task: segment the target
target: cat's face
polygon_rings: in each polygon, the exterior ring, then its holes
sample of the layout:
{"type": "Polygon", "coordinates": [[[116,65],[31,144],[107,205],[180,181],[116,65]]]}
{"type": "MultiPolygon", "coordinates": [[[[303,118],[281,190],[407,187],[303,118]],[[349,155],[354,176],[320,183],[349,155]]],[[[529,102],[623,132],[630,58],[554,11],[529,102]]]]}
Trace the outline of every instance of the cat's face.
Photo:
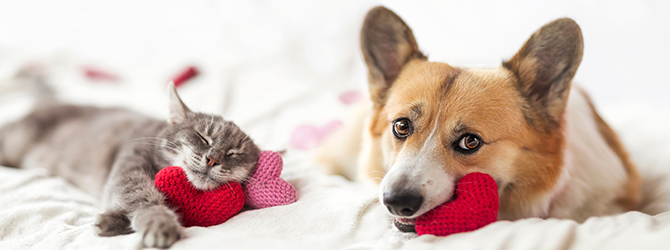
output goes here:
{"type": "Polygon", "coordinates": [[[244,182],[257,163],[260,150],[246,134],[236,125],[232,122],[226,121],[220,116],[192,112],[183,104],[177,95],[175,90],[171,87],[170,104],[170,115],[169,124],[165,131],[164,136],[167,140],[164,144],[165,156],[172,165],[182,167],[191,183],[199,190],[212,190],[223,184],[231,181],[240,183],[244,182]]]}

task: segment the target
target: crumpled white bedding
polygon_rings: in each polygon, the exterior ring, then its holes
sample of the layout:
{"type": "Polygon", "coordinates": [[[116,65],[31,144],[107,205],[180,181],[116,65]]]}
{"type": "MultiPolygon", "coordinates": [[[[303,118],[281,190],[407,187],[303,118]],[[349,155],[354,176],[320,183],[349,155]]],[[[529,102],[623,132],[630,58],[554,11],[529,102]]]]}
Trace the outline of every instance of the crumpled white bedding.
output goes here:
{"type": "MultiPolygon", "coordinates": [[[[448,237],[423,236],[401,233],[391,226],[391,220],[385,208],[377,202],[376,190],[362,184],[351,183],[338,176],[330,176],[319,173],[309,163],[307,154],[289,152],[286,157],[283,177],[296,187],[299,197],[298,202],[290,205],[242,212],[223,224],[207,228],[195,227],[186,229],[187,238],[175,244],[172,249],[428,249],[655,249],[667,247],[670,243],[670,211],[653,216],[637,212],[589,219],[581,225],[569,220],[533,218],[515,221],[499,221],[474,232],[453,235],[448,237]]],[[[0,167],[0,249],[134,249],[139,247],[140,235],[136,234],[113,237],[99,237],[95,235],[92,226],[95,215],[102,211],[96,205],[96,199],[56,177],[50,177],[41,169],[22,170],[0,167]]],[[[659,194],[654,203],[647,206],[656,211],[666,210],[668,202],[668,173],[670,169],[670,137],[651,133],[644,130],[670,125],[669,117],[658,117],[641,120],[633,114],[628,114],[631,120],[623,119],[619,127],[632,130],[624,134],[624,140],[633,148],[654,141],[660,150],[632,150],[634,159],[645,172],[645,179],[659,179],[646,186],[646,194],[659,194]]]]}
{"type": "MultiPolygon", "coordinates": [[[[357,35],[362,16],[376,1],[337,1],[325,3],[306,0],[267,2],[237,1],[233,8],[228,2],[184,1],[108,1],[96,6],[85,1],[52,2],[35,0],[16,2],[20,7],[0,9],[0,125],[17,117],[30,107],[30,97],[23,92],[7,92],[5,79],[26,62],[37,61],[47,66],[60,98],[71,102],[104,105],[123,105],[155,117],[164,117],[167,107],[163,83],[189,61],[200,68],[203,74],[178,90],[190,109],[222,114],[242,127],[263,149],[274,150],[286,149],[284,177],[298,189],[299,201],[292,205],[243,212],[221,225],[208,228],[193,227],[186,230],[187,238],[174,244],[173,249],[549,249],[660,249],[670,244],[670,188],[670,115],[663,109],[635,98],[628,99],[618,92],[606,92],[609,83],[620,75],[607,77],[612,67],[607,58],[592,58],[612,54],[590,46],[577,77],[587,89],[596,90],[595,100],[605,100],[603,115],[618,131],[645,179],[644,193],[651,201],[644,208],[650,215],[637,212],[591,219],[580,225],[570,220],[536,219],[497,222],[477,231],[445,237],[421,236],[401,233],[392,227],[388,212],[377,201],[377,189],[318,172],[310,163],[312,151],[302,151],[291,146],[291,132],[301,124],[320,126],[334,120],[344,121],[352,109],[338,101],[338,93],[353,89],[365,89],[365,69],[358,53],[357,35]],[[82,77],[79,66],[92,64],[121,75],[119,83],[96,83],[82,77]],[[48,41],[32,29],[59,32],[63,40],[48,41]],[[9,36],[5,24],[24,25],[9,36]],[[40,17],[47,21],[25,22],[24,15],[40,17]],[[96,13],[97,8],[108,10],[92,18],[85,13],[96,13]],[[145,13],[162,13],[148,22],[145,13]],[[108,13],[124,13],[122,20],[108,13]],[[611,101],[617,97],[627,101],[619,104],[611,101]],[[31,2],[44,8],[32,8],[31,2]]],[[[94,217],[100,211],[96,198],[39,169],[23,170],[0,167],[0,249],[135,249],[139,247],[140,234],[111,237],[97,237],[92,228],[94,217]]],[[[420,44],[433,59],[459,65],[494,61],[495,65],[505,56],[510,56],[533,30],[551,18],[566,15],[562,8],[528,7],[524,10],[525,2],[514,3],[491,1],[509,8],[502,11],[472,9],[459,1],[426,3],[423,7],[401,1],[388,1],[414,28],[420,44]],[[528,18],[527,27],[486,29],[488,22],[464,18],[471,15],[486,15],[490,18],[509,17],[528,18]],[[480,34],[508,29],[518,40],[494,41],[480,34]],[[449,10],[448,20],[423,18],[422,10],[434,5],[433,16],[440,10],[449,10]],[[437,29],[433,21],[451,22],[455,25],[437,29]],[[446,36],[469,31],[457,39],[446,36]],[[487,47],[471,41],[486,40],[487,47]]],[[[604,15],[594,6],[580,6],[568,15],[582,17],[587,45],[628,46],[638,40],[628,37],[625,44],[612,44],[594,28],[614,20],[640,21],[628,15],[589,23],[593,14],[604,15]]],[[[642,6],[631,9],[623,1],[613,1],[612,8],[634,14],[658,12],[642,6]]],[[[621,83],[646,75],[641,68],[633,68],[621,83]]],[[[657,86],[661,91],[644,92],[655,98],[666,86],[657,86]]],[[[644,61],[623,53],[627,61],[644,61]]],[[[642,49],[653,50],[653,46],[645,43],[642,49]]],[[[656,70],[656,78],[664,71],[656,70]]],[[[639,19],[651,23],[665,23],[639,19]]]]}

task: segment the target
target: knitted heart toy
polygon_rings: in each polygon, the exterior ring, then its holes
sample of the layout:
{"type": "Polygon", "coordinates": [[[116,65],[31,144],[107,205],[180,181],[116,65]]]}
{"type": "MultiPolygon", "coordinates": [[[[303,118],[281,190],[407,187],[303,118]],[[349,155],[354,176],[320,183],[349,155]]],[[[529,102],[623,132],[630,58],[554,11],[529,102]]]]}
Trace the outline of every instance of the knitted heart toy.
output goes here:
{"type": "Polygon", "coordinates": [[[232,182],[211,191],[204,191],[198,190],[189,182],[183,169],[179,167],[171,166],[163,169],[158,172],[155,179],[155,185],[161,192],[165,194],[167,203],[172,206],[181,217],[182,224],[187,227],[194,226],[210,226],[220,224],[224,222],[237,213],[243,208],[245,199],[241,185],[238,183],[232,182]]]}
{"type": "Polygon", "coordinates": [[[194,226],[209,226],[221,224],[226,221],[241,210],[245,203],[252,208],[263,208],[294,203],[298,198],[294,187],[279,177],[283,166],[282,158],[278,153],[270,151],[262,151],[259,156],[259,161],[254,171],[250,175],[244,186],[234,182],[225,184],[214,190],[208,191],[197,190],[188,180],[183,169],[179,167],[170,166],[163,169],[158,172],[155,179],[155,185],[166,197],[166,202],[176,209],[181,218],[183,225],[187,227],[194,226]]]}
{"type": "Polygon", "coordinates": [[[456,233],[473,231],[496,221],[497,219],[499,205],[497,185],[493,178],[487,174],[476,172],[467,175],[460,179],[456,187],[456,192],[453,199],[416,218],[415,227],[418,235],[429,234],[439,236],[445,236],[456,233]]]}
{"type": "Polygon", "coordinates": [[[256,168],[244,185],[244,193],[246,196],[246,205],[255,208],[264,208],[283,205],[287,205],[297,201],[297,194],[295,188],[290,184],[279,177],[283,167],[283,162],[279,153],[271,151],[262,151],[259,155],[259,160],[256,168]]]}

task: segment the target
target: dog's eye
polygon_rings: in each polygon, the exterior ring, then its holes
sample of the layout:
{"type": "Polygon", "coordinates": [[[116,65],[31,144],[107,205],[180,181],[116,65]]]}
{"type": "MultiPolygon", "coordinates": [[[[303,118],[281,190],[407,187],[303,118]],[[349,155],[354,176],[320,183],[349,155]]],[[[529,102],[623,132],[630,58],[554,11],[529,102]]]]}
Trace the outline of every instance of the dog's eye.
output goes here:
{"type": "Polygon", "coordinates": [[[412,128],[410,120],[406,118],[401,118],[394,121],[393,126],[393,132],[394,134],[397,138],[402,139],[408,137],[412,132],[412,128]]]}
{"type": "Polygon", "coordinates": [[[476,150],[480,147],[482,143],[481,138],[475,135],[471,134],[466,134],[462,136],[461,136],[458,143],[458,148],[462,151],[470,152],[474,152],[476,150]]]}
{"type": "Polygon", "coordinates": [[[209,142],[199,133],[196,131],[196,133],[203,143],[204,144],[207,146],[209,146],[209,142]]]}

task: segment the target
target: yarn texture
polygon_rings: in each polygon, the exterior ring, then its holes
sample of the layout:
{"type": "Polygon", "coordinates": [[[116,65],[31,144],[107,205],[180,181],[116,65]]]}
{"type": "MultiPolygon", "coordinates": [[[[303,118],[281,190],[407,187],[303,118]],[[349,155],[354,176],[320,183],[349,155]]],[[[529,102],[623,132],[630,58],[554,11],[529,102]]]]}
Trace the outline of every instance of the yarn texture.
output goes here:
{"type": "Polygon", "coordinates": [[[197,189],[189,182],[183,169],[179,167],[171,166],[165,168],[158,172],[155,179],[155,186],[165,195],[167,203],[180,215],[182,224],[187,227],[194,226],[204,226],[204,227],[221,224],[236,214],[243,208],[245,201],[244,193],[240,184],[233,182],[225,184],[214,190],[208,191],[202,191],[197,189]]]}
{"type": "Polygon", "coordinates": [[[497,185],[494,179],[487,174],[476,172],[467,175],[460,179],[456,186],[455,197],[451,200],[418,217],[415,223],[415,228],[418,235],[428,234],[438,236],[445,236],[456,233],[467,232],[476,230],[496,221],[498,214],[499,203],[497,185]]]}
{"type": "Polygon", "coordinates": [[[287,205],[297,201],[297,194],[295,188],[290,184],[279,177],[283,168],[283,161],[279,153],[271,151],[262,151],[259,156],[259,160],[256,168],[244,185],[244,191],[246,198],[246,204],[253,208],[264,208],[283,205],[287,205]]]}
{"type": "Polygon", "coordinates": [[[280,178],[283,167],[283,162],[279,153],[271,151],[262,151],[259,156],[259,160],[255,169],[243,186],[235,182],[226,183],[214,190],[208,191],[197,190],[189,181],[183,169],[175,166],[166,167],[157,173],[154,183],[158,190],[164,194],[167,202],[181,217],[182,225],[187,227],[194,226],[209,226],[221,224],[236,214],[246,205],[252,208],[264,208],[282,205],[287,205],[297,201],[297,192],[291,184],[280,178]]]}

